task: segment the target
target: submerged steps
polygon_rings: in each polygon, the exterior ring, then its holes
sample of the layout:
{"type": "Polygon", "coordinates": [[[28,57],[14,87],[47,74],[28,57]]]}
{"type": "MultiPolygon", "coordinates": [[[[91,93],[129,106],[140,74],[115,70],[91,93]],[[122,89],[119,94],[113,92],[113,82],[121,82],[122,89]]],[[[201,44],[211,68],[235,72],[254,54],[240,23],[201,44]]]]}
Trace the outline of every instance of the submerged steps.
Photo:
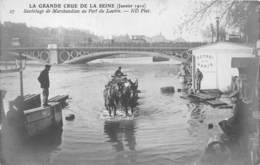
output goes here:
{"type": "Polygon", "coordinates": [[[214,107],[227,105],[228,104],[224,102],[219,100],[209,100],[205,102],[207,103],[214,107]]]}
{"type": "Polygon", "coordinates": [[[205,93],[195,93],[191,94],[183,94],[179,97],[183,99],[195,100],[203,103],[208,104],[215,108],[232,108],[232,105],[230,105],[227,103],[223,101],[219,100],[219,98],[220,94],[216,94],[215,92],[215,94],[205,93]]]}
{"type": "Polygon", "coordinates": [[[196,98],[202,101],[212,100],[217,99],[215,98],[217,97],[213,96],[207,94],[201,93],[197,93],[193,94],[188,95],[195,98],[196,98]]]}

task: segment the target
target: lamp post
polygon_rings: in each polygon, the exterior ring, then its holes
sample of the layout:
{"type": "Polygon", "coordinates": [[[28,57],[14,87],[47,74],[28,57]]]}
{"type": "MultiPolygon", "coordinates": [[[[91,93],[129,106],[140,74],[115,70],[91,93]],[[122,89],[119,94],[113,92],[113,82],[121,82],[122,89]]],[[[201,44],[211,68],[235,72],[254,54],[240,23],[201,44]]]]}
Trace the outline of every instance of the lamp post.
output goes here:
{"type": "MultiPolygon", "coordinates": [[[[20,94],[23,99],[24,94],[23,89],[23,63],[22,61],[23,59],[21,50],[17,50],[19,51],[19,65],[20,69],[19,67],[20,82],[20,94]]],[[[20,38],[12,38],[12,46],[19,49],[21,46],[21,42],[20,38]]]]}
{"type": "MultiPolygon", "coordinates": [[[[256,43],[256,53],[259,58],[260,56],[260,37],[256,43]]],[[[260,32],[259,31],[259,33],[260,33],[260,32]]]]}
{"type": "Polygon", "coordinates": [[[20,68],[19,72],[20,76],[20,94],[22,97],[22,99],[24,95],[23,88],[23,73],[22,58],[22,54],[23,53],[19,52],[19,56],[20,60],[19,58],[20,62],[20,68]]]}
{"type": "Polygon", "coordinates": [[[216,42],[219,42],[219,25],[220,17],[216,17],[216,42]]]}

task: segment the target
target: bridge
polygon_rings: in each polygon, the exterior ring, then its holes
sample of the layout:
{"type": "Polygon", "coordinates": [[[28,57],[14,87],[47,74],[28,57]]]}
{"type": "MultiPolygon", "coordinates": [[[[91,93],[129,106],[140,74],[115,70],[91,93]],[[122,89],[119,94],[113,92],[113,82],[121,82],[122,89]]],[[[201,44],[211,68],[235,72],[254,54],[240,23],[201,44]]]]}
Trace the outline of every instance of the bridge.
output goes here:
{"type": "Polygon", "coordinates": [[[159,56],[168,58],[172,58],[176,60],[182,61],[186,61],[189,57],[189,49],[203,45],[206,43],[201,43],[195,42],[197,43],[184,43],[180,44],[172,43],[148,44],[119,44],[103,45],[105,44],[97,45],[91,45],[84,47],[58,47],[54,44],[50,45],[46,48],[38,47],[23,47],[6,49],[2,49],[2,52],[11,52],[16,54],[20,53],[28,58],[33,60],[37,60],[45,63],[58,64],[82,64],[93,60],[115,55],[126,54],[130,56],[134,54],[141,54],[153,56],[159,56]]]}

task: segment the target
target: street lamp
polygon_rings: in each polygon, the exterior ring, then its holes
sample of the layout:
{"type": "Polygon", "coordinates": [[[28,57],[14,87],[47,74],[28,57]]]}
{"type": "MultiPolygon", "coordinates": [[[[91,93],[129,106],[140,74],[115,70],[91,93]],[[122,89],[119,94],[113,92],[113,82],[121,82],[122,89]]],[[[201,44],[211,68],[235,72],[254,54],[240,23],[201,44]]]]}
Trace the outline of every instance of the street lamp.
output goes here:
{"type": "Polygon", "coordinates": [[[19,49],[20,47],[21,49],[22,42],[21,44],[21,39],[19,38],[12,38],[12,46],[15,48],[17,48],[19,53],[19,62],[20,68],[19,66],[20,81],[20,94],[23,99],[24,94],[23,89],[23,61],[25,61],[25,59],[22,55],[22,51],[20,50],[19,49]]]}
{"type": "Polygon", "coordinates": [[[216,17],[216,42],[219,42],[219,29],[220,17],[216,17]]]}
{"type": "MultiPolygon", "coordinates": [[[[260,58],[260,39],[258,39],[256,43],[256,52],[257,56],[259,56],[260,58]]],[[[259,33],[260,33],[260,32],[259,31],[259,33]]]]}

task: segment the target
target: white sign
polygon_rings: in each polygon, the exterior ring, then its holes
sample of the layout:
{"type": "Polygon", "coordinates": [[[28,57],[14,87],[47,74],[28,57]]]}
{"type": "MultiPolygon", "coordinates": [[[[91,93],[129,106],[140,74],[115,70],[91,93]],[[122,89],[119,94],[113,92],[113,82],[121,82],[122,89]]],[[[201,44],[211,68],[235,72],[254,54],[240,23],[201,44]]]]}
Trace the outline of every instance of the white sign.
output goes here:
{"type": "Polygon", "coordinates": [[[258,119],[256,120],[260,120],[260,113],[257,109],[256,111],[253,111],[253,118],[258,119]]]}
{"type": "Polygon", "coordinates": [[[202,55],[196,55],[196,60],[195,58],[196,64],[196,68],[198,68],[203,71],[212,72],[216,71],[216,60],[214,55],[200,54],[202,55]]]}

